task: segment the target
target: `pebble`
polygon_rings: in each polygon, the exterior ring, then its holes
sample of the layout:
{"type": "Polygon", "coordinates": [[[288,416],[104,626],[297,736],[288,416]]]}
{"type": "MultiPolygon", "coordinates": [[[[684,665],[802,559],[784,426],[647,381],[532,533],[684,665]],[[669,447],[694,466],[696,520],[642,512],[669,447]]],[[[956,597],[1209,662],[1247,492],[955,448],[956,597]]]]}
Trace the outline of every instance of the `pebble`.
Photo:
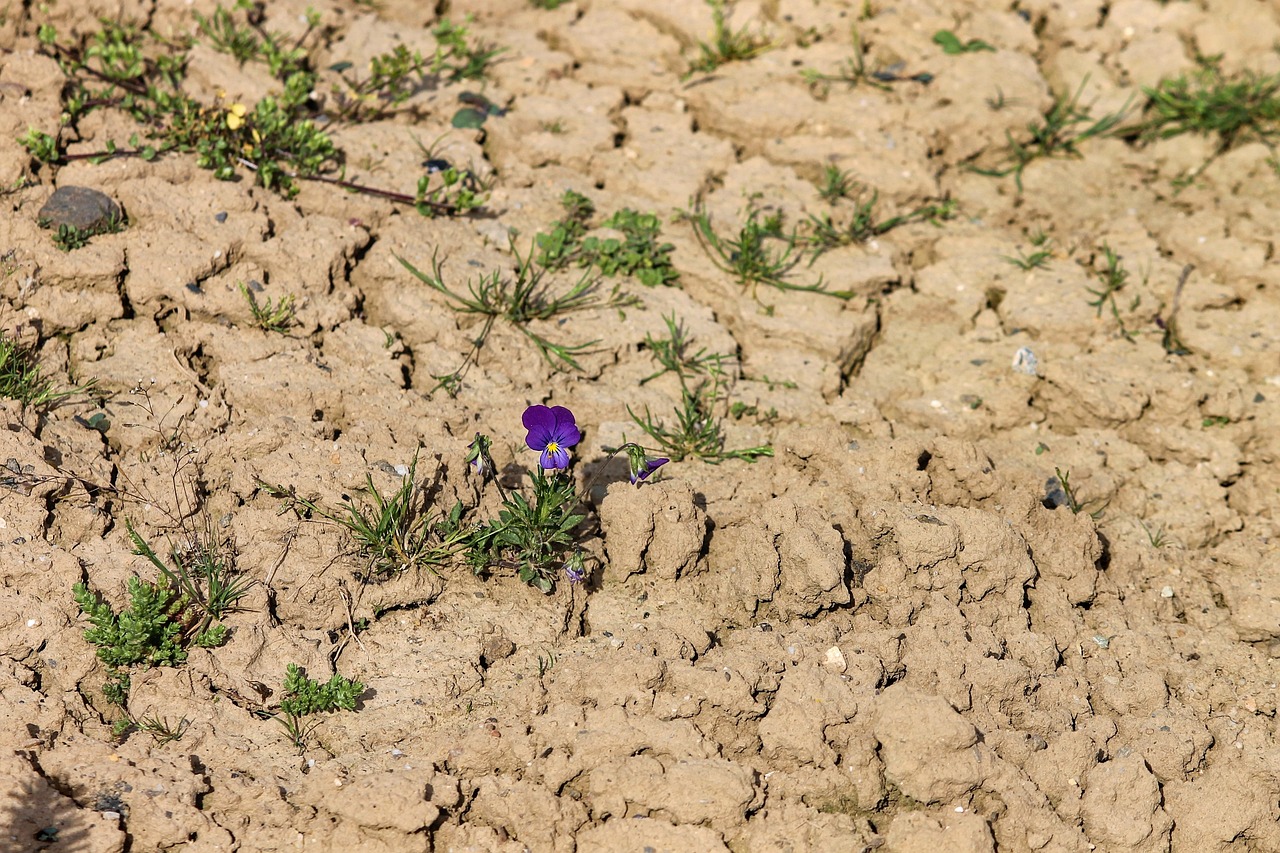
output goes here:
{"type": "Polygon", "coordinates": [[[122,210],[116,202],[104,193],[90,188],[75,186],[66,186],[57,188],[36,215],[38,222],[54,229],[64,225],[83,231],[99,232],[107,229],[113,221],[118,223],[122,218],[122,210]]]}

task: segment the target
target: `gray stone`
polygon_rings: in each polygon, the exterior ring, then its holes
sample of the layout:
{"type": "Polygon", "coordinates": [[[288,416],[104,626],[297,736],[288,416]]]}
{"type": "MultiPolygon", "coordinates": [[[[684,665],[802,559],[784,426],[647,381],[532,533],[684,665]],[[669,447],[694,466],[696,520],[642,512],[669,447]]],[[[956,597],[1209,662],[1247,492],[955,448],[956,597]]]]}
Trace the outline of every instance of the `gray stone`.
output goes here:
{"type": "Polygon", "coordinates": [[[82,231],[96,233],[108,230],[112,224],[122,221],[122,212],[120,206],[106,194],[93,189],[75,186],[65,186],[57,189],[37,213],[40,225],[56,229],[63,225],[82,231]]]}

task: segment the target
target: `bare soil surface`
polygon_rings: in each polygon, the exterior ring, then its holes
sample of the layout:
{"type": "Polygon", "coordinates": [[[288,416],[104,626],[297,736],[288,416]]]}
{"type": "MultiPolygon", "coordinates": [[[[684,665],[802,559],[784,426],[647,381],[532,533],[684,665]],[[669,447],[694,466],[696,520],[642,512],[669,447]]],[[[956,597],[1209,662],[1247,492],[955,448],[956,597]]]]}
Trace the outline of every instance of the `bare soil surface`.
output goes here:
{"type": "MultiPolygon", "coordinates": [[[[1146,143],[1103,135],[1003,178],[984,175],[1066,93],[1097,116],[1146,103],[1141,88],[1193,69],[1196,55],[1222,54],[1225,70],[1279,71],[1280,11],[1256,0],[1087,2],[739,2],[728,23],[771,40],[759,56],[687,76],[712,32],[710,8],[692,0],[579,0],[545,11],[524,0],[448,2],[447,15],[503,49],[482,81],[426,86],[387,119],[334,128],[347,179],[411,195],[431,153],[494,181],[484,207],[468,216],[425,218],[405,204],[309,181],[292,200],[254,185],[251,171],[222,182],[187,154],[39,166],[17,140],[30,126],[57,136],[69,154],[94,152],[138,129],[120,110],[99,110],[60,130],[62,71],[36,48],[42,22],[75,39],[107,15],[166,38],[192,36],[213,3],[8,4],[0,24],[0,285],[5,329],[36,345],[47,374],[92,391],[40,410],[1,400],[0,458],[10,473],[0,497],[0,845],[4,850],[683,851],[1280,851],[1280,746],[1277,742],[1280,444],[1280,194],[1269,148],[1248,141],[1214,157],[1217,140],[1193,135],[1146,143]],[[486,433],[508,488],[537,464],[519,422],[529,404],[569,406],[584,432],[573,470],[582,485],[599,473],[580,536],[590,577],[542,595],[502,565],[371,577],[342,527],[289,513],[261,484],[281,484],[328,507],[372,483],[392,493],[416,454],[434,504],[492,516],[499,502],[463,462],[476,430],[486,433]],[[569,370],[547,361],[519,328],[499,321],[451,397],[435,379],[461,365],[482,325],[405,271],[438,258],[452,287],[495,272],[509,279],[532,237],[560,218],[566,189],[591,198],[599,224],[623,207],[658,214],[679,280],[666,288],[607,278],[641,303],[531,322],[554,342],[593,343],[569,370]],[[185,723],[179,740],[111,733],[122,712],[103,697],[104,672],[71,589],[83,581],[120,609],[129,577],[157,574],[128,540],[127,520],[158,547],[207,522],[254,585],[221,647],[192,649],[183,665],[132,670],[130,716],[185,723]],[[726,448],[772,446],[769,459],[670,462],[637,490],[602,448],[642,436],[627,408],[672,422],[681,389],[645,344],[673,314],[705,352],[727,352],[726,448]],[[700,204],[721,236],[734,234],[753,208],[793,229],[823,215],[847,224],[856,201],[822,196],[826,165],[847,172],[882,220],[949,199],[954,216],[908,223],[797,264],[786,278],[849,296],[744,286],[714,262],[681,212],[700,204]],[[289,662],[323,681],[336,671],[366,686],[357,710],[322,715],[300,751],[270,718],[289,662]],[[61,252],[35,214],[60,186],[96,188],[122,206],[128,227],[61,252]],[[297,324],[281,335],[254,326],[238,283],[255,281],[263,298],[297,297],[297,324]],[[853,27],[879,80],[809,85],[802,69],[835,75],[857,55],[853,27]],[[477,130],[450,127],[464,90],[504,108],[477,130]],[[1094,306],[1109,247],[1129,274],[1112,301],[1094,306]],[[932,37],[942,29],[995,48],[949,56],[932,37]],[[1041,233],[1050,252],[1040,267],[1019,268],[1041,233]]],[[[398,44],[430,52],[431,3],[322,1],[312,65],[361,67],[398,44]]],[[[253,102],[279,87],[268,68],[195,46],[186,87],[210,103],[253,102]]],[[[298,36],[307,3],[272,0],[261,26],[298,36]]],[[[547,279],[552,290],[573,285],[573,269],[547,279]]]]}

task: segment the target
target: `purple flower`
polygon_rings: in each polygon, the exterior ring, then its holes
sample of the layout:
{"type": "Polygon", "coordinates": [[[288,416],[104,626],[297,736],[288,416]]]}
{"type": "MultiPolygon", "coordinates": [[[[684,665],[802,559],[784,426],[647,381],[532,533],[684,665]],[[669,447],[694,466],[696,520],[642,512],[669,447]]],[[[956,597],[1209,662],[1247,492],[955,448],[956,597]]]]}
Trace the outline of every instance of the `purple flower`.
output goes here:
{"type": "Polygon", "coordinates": [[[641,482],[645,480],[655,471],[670,460],[664,457],[649,457],[643,448],[635,444],[630,444],[625,446],[628,458],[630,483],[638,487],[641,482]]]}
{"type": "Polygon", "coordinates": [[[527,408],[522,417],[523,424],[528,431],[526,442],[530,449],[541,451],[540,464],[544,470],[560,470],[568,467],[570,459],[568,449],[576,445],[582,438],[571,411],[563,406],[550,407],[535,405],[527,408]]]}
{"type": "Polygon", "coordinates": [[[477,431],[474,441],[469,445],[466,460],[473,471],[483,477],[493,473],[494,467],[489,451],[491,440],[477,431]]]}
{"type": "Polygon", "coordinates": [[[655,471],[660,467],[670,461],[667,457],[646,457],[643,461],[639,469],[632,471],[630,479],[631,483],[638,486],[640,482],[645,480],[655,471]]]}
{"type": "Polygon", "coordinates": [[[581,552],[576,552],[570,556],[564,565],[564,571],[568,581],[572,584],[576,584],[582,582],[586,576],[586,571],[583,558],[581,552]]]}

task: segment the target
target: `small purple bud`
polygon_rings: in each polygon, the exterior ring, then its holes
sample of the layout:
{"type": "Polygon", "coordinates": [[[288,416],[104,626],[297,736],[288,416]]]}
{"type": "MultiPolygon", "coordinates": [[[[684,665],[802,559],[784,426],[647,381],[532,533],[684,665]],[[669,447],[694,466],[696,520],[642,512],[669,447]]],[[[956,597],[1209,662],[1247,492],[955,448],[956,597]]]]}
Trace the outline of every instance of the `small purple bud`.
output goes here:
{"type": "Polygon", "coordinates": [[[494,466],[489,451],[491,441],[488,437],[477,432],[473,441],[469,446],[466,461],[474,472],[482,477],[486,477],[494,472],[494,466]]]}
{"type": "Polygon", "coordinates": [[[670,460],[664,457],[651,457],[647,455],[644,449],[637,445],[633,444],[626,447],[629,465],[629,477],[631,484],[638,486],[641,482],[645,480],[655,471],[670,460]]]}
{"type": "Polygon", "coordinates": [[[586,576],[586,571],[582,554],[581,552],[576,552],[566,560],[564,567],[564,571],[568,581],[572,584],[576,584],[582,582],[586,576]]]}

